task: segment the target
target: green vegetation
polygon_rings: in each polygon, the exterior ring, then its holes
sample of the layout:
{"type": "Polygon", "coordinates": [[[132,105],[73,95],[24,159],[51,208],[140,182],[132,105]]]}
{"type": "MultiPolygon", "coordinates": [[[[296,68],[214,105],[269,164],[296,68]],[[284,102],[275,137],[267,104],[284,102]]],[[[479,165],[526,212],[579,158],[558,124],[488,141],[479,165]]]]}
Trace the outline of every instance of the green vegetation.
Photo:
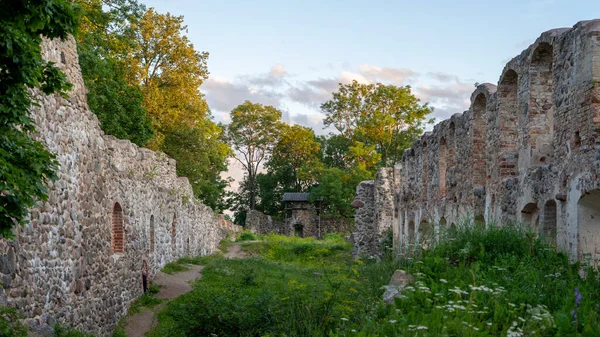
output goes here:
{"type": "Polygon", "coordinates": [[[171,275],[177,272],[185,271],[189,270],[189,268],[182,265],[177,262],[170,262],[165,265],[161,271],[167,274],[171,275]]]}
{"type": "MultiPolygon", "coordinates": [[[[203,95],[198,92],[199,88],[208,77],[208,53],[197,51],[187,37],[183,17],[159,13],[152,8],[147,8],[136,0],[75,0],[83,8],[78,39],[78,52],[83,75],[88,92],[88,103],[91,109],[98,117],[104,131],[119,138],[129,139],[138,145],[164,152],[177,161],[177,175],[188,177],[196,198],[200,199],[214,210],[220,212],[228,207],[225,201],[225,189],[229,181],[220,177],[221,172],[227,170],[227,159],[231,154],[231,150],[223,138],[223,128],[214,122],[203,95]]],[[[155,174],[151,173],[147,176],[151,181],[155,174]]]]}
{"type": "Polygon", "coordinates": [[[395,262],[390,259],[361,261],[350,258],[351,246],[338,234],[328,234],[322,242],[316,239],[267,235],[259,242],[244,244],[243,249],[253,253],[254,258],[235,260],[209,259],[201,279],[196,282],[192,291],[171,302],[159,315],[159,325],[150,335],[190,336],[215,334],[221,336],[520,336],[599,336],[600,286],[598,274],[591,269],[587,270],[585,280],[578,275],[580,264],[570,265],[566,255],[557,251],[528,231],[513,227],[468,228],[459,226],[450,233],[443,233],[440,243],[434,249],[417,249],[418,255],[395,262]],[[386,305],[380,299],[393,271],[398,268],[406,270],[415,280],[392,305],[386,305]]]}
{"type": "Polygon", "coordinates": [[[252,232],[248,231],[243,231],[239,236],[237,240],[235,241],[249,241],[256,240],[257,238],[252,232]]]}
{"type": "Polygon", "coordinates": [[[395,268],[395,263],[367,264],[352,261],[349,255],[351,247],[340,235],[329,234],[323,241],[273,235],[265,236],[262,241],[242,246],[247,250],[259,253],[262,257],[240,260],[214,259],[203,269],[203,278],[196,282],[192,291],[170,302],[159,316],[159,326],[149,335],[154,336],[166,335],[175,336],[193,335],[246,336],[282,335],[295,336],[320,336],[336,327],[341,318],[356,315],[362,316],[364,309],[371,306],[381,294],[380,286],[386,283],[395,268]]]}
{"type": "Polygon", "coordinates": [[[246,102],[231,112],[232,123],[229,128],[230,141],[247,173],[237,193],[231,200],[234,207],[236,224],[244,225],[246,211],[256,209],[275,218],[285,218],[285,208],[281,197],[286,192],[310,192],[312,202],[319,201],[323,215],[351,218],[355,211],[350,205],[354,197],[356,187],[361,181],[373,179],[377,168],[391,166],[400,159],[404,150],[421,135],[427,123],[432,122],[425,118],[433,111],[427,104],[423,104],[413,95],[409,86],[398,86],[380,84],[361,84],[354,81],[349,84],[339,84],[338,91],[333,93],[332,99],[322,104],[321,109],[325,115],[325,125],[335,127],[339,133],[317,137],[311,129],[297,125],[289,125],[279,121],[281,115],[275,108],[246,102]],[[257,173],[256,166],[263,161],[267,172],[257,173]],[[251,117],[239,118],[240,112],[246,116],[252,110],[251,117]],[[271,110],[280,114],[266,114],[271,110]],[[268,132],[268,137],[264,137],[261,132],[268,132]]]}
{"type": "Polygon", "coordinates": [[[149,287],[149,293],[144,294],[138,298],[134,301],[132,303],[129,308],[128,314],[135,314],[140,312],[143,307],[150,308],[154,307],[162,302],[162,300],[153,296],[152,290],[158,291],[157,287],[153,288],[149,287]]]}
{"type": "Polygon", "coordinates": [[[18,312],[15,308],[0,307],[0,336],[27,336],[27,329],[20,321],[23,317],[22,313],[18,312]]]}
{"type": "Polygon", "coordinates": [[[43,61],[41,54],[42,37],[63,39],[75,32],[78,25],[74,5],[68,0],[41,0],[39,1],[9,1],[3,4],[0,16],[0,89],[0,192],[0,237],[12,237],[11,230],[15,223],[24,224],[29,213],[28,209],[36,204],[38,200],[46,200],[48,192],[46,184],[56,178],[57,163],[54,155],[48,152],[41,143],[32,139],[35,129],[33,121],[29,115],[30,107],[35,103],[32,98],[30,89],[37,88],[46,94],[59,93],[65,94],[71,87],[63,73],[51,62],[43,61]]]}

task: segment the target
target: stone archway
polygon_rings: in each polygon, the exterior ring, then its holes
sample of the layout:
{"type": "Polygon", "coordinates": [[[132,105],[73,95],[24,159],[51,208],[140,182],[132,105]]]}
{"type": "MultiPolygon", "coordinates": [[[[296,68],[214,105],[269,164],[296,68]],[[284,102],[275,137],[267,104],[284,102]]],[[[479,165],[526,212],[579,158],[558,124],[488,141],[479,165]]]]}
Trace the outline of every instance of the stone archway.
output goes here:
{"type": "Polygon", "coordinates": [[[596,189],[583,195],[578,202],[578,260],[586,262],[595,267],[600,266],[600,189],[596,189]]]}
{"type": "Polygon", "coordinates": [[[112,228],[112,235],[111,239],[112,247],[112,251],[117,254],[124,253],[125,244],[124,229],[124,219],[123,212],[122,208],[118,202],[115,202],[113,206],[111,222],[112,228]]]}

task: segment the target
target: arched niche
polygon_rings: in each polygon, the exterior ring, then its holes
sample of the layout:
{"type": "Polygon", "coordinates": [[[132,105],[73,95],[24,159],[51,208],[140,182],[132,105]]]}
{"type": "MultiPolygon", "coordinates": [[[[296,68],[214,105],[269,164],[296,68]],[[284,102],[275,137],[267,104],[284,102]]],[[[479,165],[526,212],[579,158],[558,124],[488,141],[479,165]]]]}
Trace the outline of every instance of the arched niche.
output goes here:
{"type": "Polygon", "coordinates": [[[447,161],[447,144],[445,138],[441,138],[439,146],[439,163],[438,167],[439,171],[439,180],[440,194],[441,198],[447,197],[446,196],[447,191],[446,187],[447,161]]]}
{"type": "Polygon", "coordinates": [[[557,203],[553,200],[548,200],[544,205],[542,216],[542,220],[541,233],[546,239],[550,243],[554,245],[556,244],[557,228],[557,203]]]}
{"type": "Polygon", "coordinates": [[[514,70],[510,69],[503,76],[499,84],[497,94],[498,92],[499,125],[500,129],[500,148],[498,161],[500,178],[505,178],[517,175],[518,171],[518,79],[518,75],[514,70]]]}
{"type": "Polygon", "coordinates": [[[580,261],[583,261],[595,267],[599,266],[600,256],[600,242],[600,190],[596,189],[585,194],[578,200],[578,256],[580,261]]]}
{"type": "Polygon", "coordinates": [[[553,47],[548,43],[540,43],[533,52],[529,69],[529,85],[530,95],[528,113],[528,133],[529,145],[531,150],[530,161],[531,159],[530,167],[534,168],[553,162],[553,129],[554,107],[554,85],[553,62],[553,47]]]}
{"type": "Polygon", "coordinates": [[[481,186],[485,186],[486,174],[486,160],[485,156],[486,150],[486,123],[487,101],[486,97],[483,93],[479,93],[474,99],[472,107],[473,120],[472,129],[472,152],[473,174],[473,181],[474,187],[481,186]]]}
{"type": "Polygon", "coordinates": [[[112,236],[111,240],[113,253],[124,253],[125,242],[124,231],[124,220],[123,211],[121,205],[116,201],[113,206],[112,213],[111,222],[112,232],[112,236]]]}
{"type": "Polygon", "coordinates": [[[155,248],[155,232],[154,215],[151,215],[150,219],[149,232],[150,232],[149,235],[149,249],[150,253],[153,253],[155,248]]]}
{"type": "Polygon", "coordinates": [[[536,203],[529,203],[525,205],[521,211],[521,218],[523,223],[536,232],[538,231],[539,225],[539,209],[536,203]]]}
{"type": "Polygon", "coordinates": [[[431,247],[434,241],[435,234],[434,231],[434,227],[432,224],[425,220],[423,220],[419,225],[419,243],[421,247],[426,249],[431,247]]]}

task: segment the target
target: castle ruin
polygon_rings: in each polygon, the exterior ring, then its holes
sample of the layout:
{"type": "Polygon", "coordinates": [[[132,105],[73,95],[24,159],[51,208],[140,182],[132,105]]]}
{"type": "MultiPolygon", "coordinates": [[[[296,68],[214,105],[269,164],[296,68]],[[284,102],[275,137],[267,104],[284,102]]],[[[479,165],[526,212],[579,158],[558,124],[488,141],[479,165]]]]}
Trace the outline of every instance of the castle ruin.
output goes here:
{"type": "Polygon", "coordinates": [[[358,185],[355,204],[356,211],[355,254],[378,254],[378,242],[384,229],[393,228],[395,250],[399,253],[406,252],[408,246],[439,233],[440,229],[468,219],[473,223],[490,224],[524,223],[547,238],[568,254],[573,261],[587,261],[597,266],[600,259],[600,20],[578,22],[573,28],[556,29],[545,32],[528,48],[507,63],[496,85],[486,83],[479,85],[473,93],[469,110],[441,122],[406,149],[400,163],[393,169],[380,170],[377,180],[358,185]]]}
{"type": "Polygon", "coordinates": [[[57,94],[46,96],[35,90],[34,94],[39,106],[31,109],[38,133],[35,137],[56,155],[59,163],[58,180],[49,186],[49,199],[30,210],[29,224],[14,228],[15,240],[0,240],[0,305],[8,305],[23,311],[29,330],[40,331],[58,323],[83,331],[101,335],[109,335],[134,299],[142,295],[141,272],[143,260],[148,261],[151,277],[167,263],[184,256],[206,255],[216,251],[219,241],[237,228],[207,207],[196,201],[187,178],[176,177],[175,161],[163,154],[139,147],[128,141],[105,135],[100,128],[98,119],[88,108],[85,88],[79,65],[75,40],[71,37],[65,41],[45,40],[41,47],[44,58],[55,63],[67,76],[73,87],[67,99],[57,94]]]}

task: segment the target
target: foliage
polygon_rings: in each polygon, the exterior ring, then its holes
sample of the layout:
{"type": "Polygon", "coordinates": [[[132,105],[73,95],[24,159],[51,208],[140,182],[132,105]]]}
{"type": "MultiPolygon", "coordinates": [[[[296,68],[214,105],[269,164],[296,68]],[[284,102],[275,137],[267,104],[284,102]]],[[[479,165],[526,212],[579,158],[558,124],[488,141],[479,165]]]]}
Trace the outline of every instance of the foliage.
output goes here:
{"type": "Polygon", "coordinates": [[[12,237],[11,229],[16,223],[23,224],[28,216],[28,208],[34,206],[37,200],[47,200],[47,189],[45,185],[56,178],[57,163],[54,156],[45,149],[41,143],[32,139],[35,132],[34,124],[29,115],[30,108],[34,102],[29,89],[38,88],[47,95],[60,91],[64,96],[71,87],[63,73],[51,62],[43,61],[41,54],[42,37],[63,39],[74,32],[77,26],[77,17],[74,5],[68,1],[62,0],[46,1],[33,2],[11,1],[3,3],[3,9],[0,14],[0,81],[0,192],[0,236],[12,237]]]}
{"type": "Polygon", "coordinates": [[[356,167],[349,169],[342,169],[334,167],[332,168],[326,168],[316,172],[318,183],[311,191],[311,196],[312,200],[323,200],[322,206],[325,213],[334,216],[346,217],[347,218],[353,216],[354,210],[350,205],[354,199],[356,187],[361,181],[373,179],[374,175],[373,171],[368,171],[360,167],[356,167]]]}
{"type": "Polygon", "coordinates": [[[349,255],[350,247],[340,235],[329,234],[325,240],[294,238],[275,235],[266,236],[265,241],[245,246],[260,252],[261,258],[238,260],[213,260],[203,271],[203,278],[196,282],[193,290],[170,303],[159,315],[159,325],[149,336],[171,335],[175,336],[194,335],[209,336],[213,334],[220,336],[323,336],[343,319],[354,313],[361,315],[364,309],[382,293],[381,287],[387,280],[395,267],[393,262],[380,265],[352,263],[349,255]],[[363,285],[368,282],[376,283],[372,288],[363,285]]]}
{"type": "Polygon", "coordinates": [[[255,209],[257,201],[257,190],[256,177],[260,166],[270,155],[277,140],[277,135],[281,126],[281,121],[282,112],[273,107],[247,101],[239,105],[231,111],[231,122],[228,126],[227,134],[229,142],[235,152],[235,158],[243,167],[246,172],[246,183],[240,186],[247,189],[248,199],[247,206],[251,209],[255,209]]]}
{"type": "Polygon", "coordinates": [[[170,262],[165,265],[161,271],[167,274],[171,275],[177,272],[180,272],[189,270],[189,268],[174,262],[170,262]]]}
{"type": "Polygon", "coordinates": [[[425,104],[420,104],[419,100],[412,94],[410,86],[399,87],[391,85],[378,84],[361,84],[354,80],[351,84],[340,84],[337,92],[333,93],[333,99],[321,105],[322,110],[326,116],[324,123],[328,126],[333,125],[341,134],[345,138],[352,142],[361,142],[368,146],[375,146],[381,157],[381,166],[391,166],[400,159],[403,150],[422,133],[426,115],[432,112],[432,108],[425,104]]]}
{"type": "Polygon", "coordinates": [[[452,232],[443,233],[441,243],[431,250],[423,250],[421,258],[406,261],[405,269],[416,278],[416,282],[405,289],[393,307],[380,306],[365,318],[353,320],[346,326],[338,328],[331,336],[432,336],[449,335],[458,336],[597,336],[600,332],[600,327],[597,323],[600,310],[600,283],[597,272],[591,269],[587,270],[585,280],[579,277],[579,264],[570,265],[567,256],[544,243],[532,233],[517,227],[492,227],[486,229],[463,226],[452,232]]]}
{"type": "Polygon", "coordinates": [[[0,336],[7,336],[24,337],[28,335],[27,328],[21,322],[23,315],[14,308],[0,307],[0,336]]]}
{"type": "Polygon", "coordinates": [[[235,241],[250,241],[255,240],[257,239],[255,235],[252,232],[248,231],[243,231],[239,236],[237,240],[235,241]]]}
{"type": "Polygon", "coordinates": [[[177,159],[177,174],[188,178],[192,186],[195,195],[218,214],[229,207],[225,202],[226,191],[229,181],[221,178],[220,173],[227,170],[226,160],[231,153],[231,148],[224,142],[222,128],[210,120],[204,120],[197,123],[196,127],[192,128],[185,125],[181,125],[163,130],[164,138],[162,150],[170,156],[177,159]]]}
{"type": "Polygon", "coordinates": [[[88,90],[87,98],[90,109],[98,116],[102,128],[104,132],[122,139],[128,139],[141,147],[153,136],[152,121],[147,112],[142,106],[144,98],[139,87],[127,81],[128,65],[124,56],[136,48],[136,44],[129,37],[131,33],[130,23],[138,21],[146,9],[134,0],[76,0],[83,10],[78,38],[78,48],[79,60],[85,84],[88,90]]]}
{"type": "Polygon", "coordinates": [[[198,89],[208,75],[207,63],[208,53],[196,51],[185,34],[187,30],[182,17],[158,13],[152,8],[148,9],[135,0],[78,0],[84,10],[78,46],[83,75],[89,91],[88,102],[92,110],[99,118],[104,131],[117,137],[129,139],[139,145],[162,151],[177,160],[177,175],[188,177],[196,197],[218,212],[228,208],[225,189],[230,181],[221,178],[221,173],[227,169],[226,161],[232,152],[223,138],[222,127],[212,121],[209,109],[198,89]]]}
{"type": "Polygon", "coordinates": [[[154,307],[162,302],[162,300],[153,296],[153,295],[149,290],[149,293],[146,293],[139,297],[134,301],[131,304],[128,311],[128,314],[135,314],[141,312],[143,307],[150,308],[154,307]]]}

